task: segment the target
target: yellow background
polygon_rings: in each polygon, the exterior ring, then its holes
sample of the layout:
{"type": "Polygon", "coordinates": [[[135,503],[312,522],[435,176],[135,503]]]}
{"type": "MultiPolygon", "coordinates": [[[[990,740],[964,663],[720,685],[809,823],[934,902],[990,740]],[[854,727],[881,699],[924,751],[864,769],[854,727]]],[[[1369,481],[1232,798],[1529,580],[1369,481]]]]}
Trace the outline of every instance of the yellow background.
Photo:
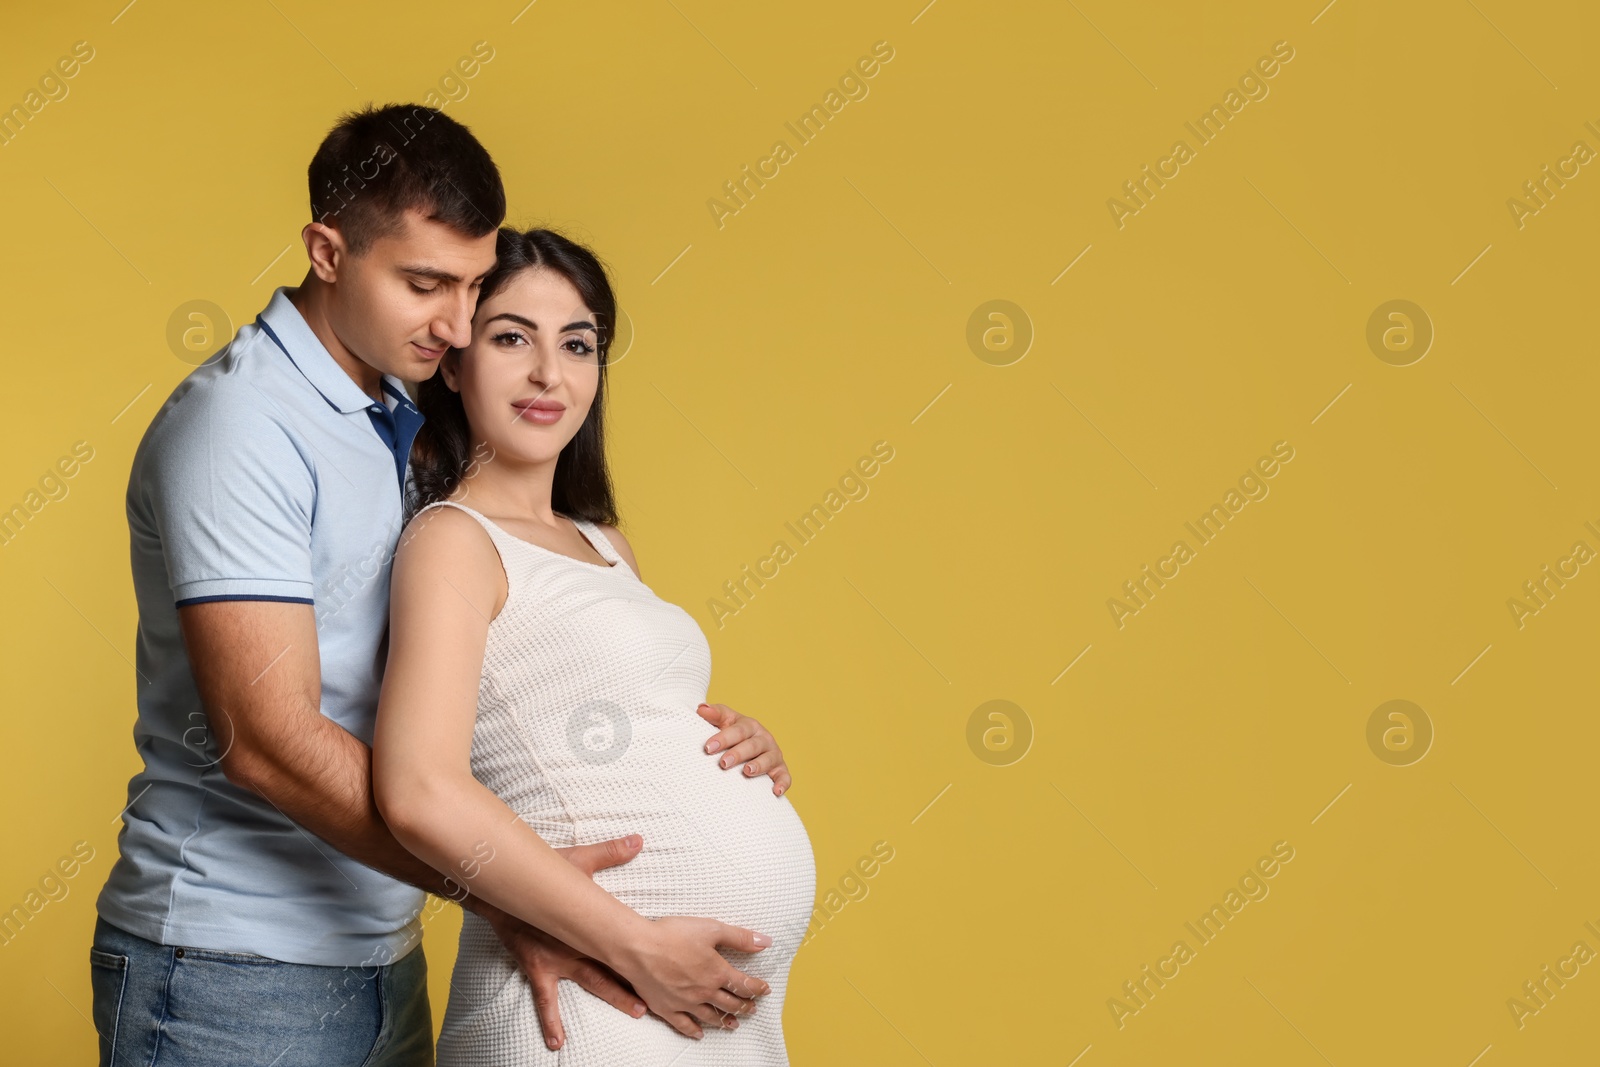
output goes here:
{"type": "MultiPolygon", "coordinates": [[[[471,126],[503,170],[514,224],[552,224],[593,245],[610,264],[636,340],[612,372],[614,456],[626,529],[653,589],[695,613],[715,647],[713,698],[767,721],[786,749],[824,891],[882,839],[896,856],[796,957],[785,1023],[795,1063],[1576,1064],[1594,1059],[1600,964],[1590,963],[1520,1029],[1505,1004],[1600,925],[1593,655],[1600,586],[1589,565],[1519,630],[1506,602],[1600,524],[1595,454],[1594,254],[1600,183],[1590,164],[1519,230],[1505,202],[1600,123],[1593,10],[1570,2],[1523,12],[1505,0],[1384,4],[867,3],[735,4],[712,0],[431,4],[108,2],[10,10],[0,42],[0,102],[17,101],[76,40],[96,56],[0,155],[9,387],[0,432],[0,505],[10,507],[79,439],[96,457],[4,548],[6,729],[0,905],[9,909],[80,839],[96,857],[0,954],[7,1059],[33,1063],[92,1060],[87,945],[132,772],[134,629],[122,494],[133,449],[163,398],[190,368],[166,343],[168,317],[185,301],[212,300],[239,326],[304,273],[305,165],[339,112],[366,102],[419,100],[481,39],[496,53],[445,111],[471,126]],[[1280,439],[1296,450],[1269,487],[1120,630],[1105,606],[1280,439]],[[704,605],[882,439],[895,457],[739,614],[717,629],[704,605]],[[1152,964],[1278,840],[1296,849],[1269,888],[1120,1029],[1106,1003],[1152,964]],[[1295,57],[1138,215],[1114,226],[1105,202],[1173,143],[1280,39],[1295,57]],[[717,228],[705,203],[776,140],[880,39],[895,57],[742,211],[717,228]],[[1392,367],[1367,347],[1368,316],[1393,298],[1420,304],[1437,333],[1425,359],[1392,367]],[[1367,747],[1368,717],[1393,698],[1419,704],[1436,733],[1424,759],[1394,767],[1367,747]],[[995,298],[1021,306],[1036,336],[1020,362],[994,367],[967,346],[968,317],[995,298]],[[1018,704],[1034,731],[1022,760],[995,767],[967,745],[968,717],[996,698],[1018,704]]],[[[452,908],[429,923],[426,942],[438,1023],[459,920],[452,908]]]]}

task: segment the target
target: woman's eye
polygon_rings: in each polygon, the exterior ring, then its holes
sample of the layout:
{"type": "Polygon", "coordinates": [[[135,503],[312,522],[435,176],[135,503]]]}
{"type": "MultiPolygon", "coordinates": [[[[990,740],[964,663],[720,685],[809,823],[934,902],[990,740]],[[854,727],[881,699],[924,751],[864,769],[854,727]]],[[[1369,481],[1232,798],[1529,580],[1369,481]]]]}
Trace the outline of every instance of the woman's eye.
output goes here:
{"type": "Polygon", "coordinates": [[[565,349],[575,356],[584,357],[591,355],[596,349],[581,338],[573,337],[563,344],[565,349]]]}
{"type": "Polygon", "coordinates": [[[497,344],[506,344],[521,343],[526,341],[520,333],[513,331],[507,331],[494,336],[493,339],[497,344]]]}

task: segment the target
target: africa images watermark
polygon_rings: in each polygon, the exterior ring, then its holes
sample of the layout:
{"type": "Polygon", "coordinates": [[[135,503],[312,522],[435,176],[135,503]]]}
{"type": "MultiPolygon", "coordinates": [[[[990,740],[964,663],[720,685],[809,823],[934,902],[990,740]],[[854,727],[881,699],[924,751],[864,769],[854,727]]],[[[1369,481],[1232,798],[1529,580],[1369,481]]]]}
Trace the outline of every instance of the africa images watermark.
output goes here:
{"type": "MultiPolygon", "coordinates": [[[[1506,1006],[1518,1030],[1524,1029],[1528,1019],[1539,1014],[1560,991],[1565,988],[1566,982],[1577,977],[1581,968],[1596,958],[1596,952],[1584,940],[1577,940],[1573,945],[1569,954],[1557,960],[1554,969],[1547,963],[1543,965],[1538,979],[1525,981],[1522,988],[1522,997],[1507,998],[1506,1006]]],[[[1600,930],[1592,920],[1583,924],[1591,934],[1600,937],[1600,930]]]]}
{"type": "MultiPolygon", "coordinates": [[[[1526,626],[1526,620],[1542,611],[1567,583],[1579,575],[1581,567],[1596,558],[1595,550],[1581,539],[1573,543],[1568,555],[1558,558],[1553,567],[1548,563],[1544,564],[1539,575],[1524,582],[1521,597],[1508,598],[1506,604],[1518,631],[1526,626]]],[[[1586,521],[1583,525],[1600,539],[1600,532],[1592,521],[1586,521]]]]}
{"type": "MultiPolygon", "coordinates": [[[[798,148],[810,144],[830,121],[838,116],[849,102],[865,100],[871,90],[868,81],[879,73],[881,66],[894,59],[894,49],[886,40],[874,42],[871,54],[859,58],[837,81],[838,89],[828,89],[820,104],[815,104],[793,122],[785,122],[785,128],[795,137],[798,148]]],[[[765,184],[779,175],[783,166],[798,158],[797,149],[790,146],[787,140],[779,139],[772,144],[767,155],[757,160],[753,168],[748,164],[742,165],[740,176],[723,183],[723,194],[729,202],[717,197],[708,198],[706,205],[718,230],[723,229],[727,218],[738,214],[765,184]]]]}
{"type": "Polygon", "coordinates": [[[1126,218],[1137,215],[1166,183],[1180,175],[1182,167],[1197,158],[1198,150],[1215,140],[1231,120],[1238,116],[1250,102],[1265,100],[1271,91],[1267,82],[1280,72],[1281,66],[1293,60],[1296,52],[1285,39],[1274,43],[1272,54],[1260,57],[1238,80],[1238,88],[1228,88],[1220,103],[1214,104],[1193,122],[1184,122],[1185,126],[1196,139],[1197,148],[1180,138],[1174,142],[1168,154],[1158,159],[1154,165],[1144,164],[1140,177],[1124,182],[1123,189],[1129,203],[1112,196],[1106,202],[1111,220],[1118,230],[1124,229],[1126,218]]]}
{"type": "Polygon", "coordinates": [[[830,886],[823,892],[820,904],[814,908],[811,919],[800,945],[808,943],[842,912],[848,903],[864,901],[870,893],[869,881],[881,873],[882,868],[895,858],[895,849],[886,839],[874,843],[870,854],[863,854],[837,881],[837,888],[830,886]]]}
{"type": "MultiPolygon", "coordinates": [[[[467,81],[477,76],[485,65],[495,58],[495,50],[486,40],[474,43],[471,55],[461,57],[438,81],[438,88],[430,87],[425,96],[423,106],[416,109],[395,128],[402,150],[414,140],[423,127],[449,103],[464,100],[471,93],[467,81]]],[[[314,207],[317,222],[326,224],[330,216],[338,216],[377,176],[381,168],[399,155],[397,149],[386,142],[381,142],[371,156],[357,164],[353,174],[348,164],[343,168],[344,176],[337,184],[330,179],[318,196],[314,207]]]]}
{"type": "Polygon", "coordinates": [[[70,893],[70,882],[95,855],[95,850],[90,843],[81,840],[75,843],[71,855],[64,855],[39,878],[37,889],[29,889],[20,903],[12,905],[9,910],[0,912],[0,946],[8,946],[34,918],[50,903],[64,900],[70,893]]]}
{"type": "Polygon", "coordinates": [[[73,43],[71,55],[61,57],[37,79],[37,89],[29,89],[23,96],[20,103],[14,103],[0,112],[0,147],[8,147],[30,122],[36,121],[41,112],[51,103],[58,103],[65,100],[70,92],[69,80],[77,76],[82,67],[94,59],[96,54],[94,47],[86,39],[73,43]]]}
{"type": "MultiPolygon", "coordinates": [[[[1565,157],[1558,159],[1553,172],[1550,164],[1544,164],[1539,177],[1523,182],[1523,190],[1526,200],[1513,197],[1507,199],[1506,206],[1517,229],[1522,230],[1526,224],[1526,219],[1540,213],[1566,184],[1580,174],[1582,167],[1596,158],[1595,150],[1582,140],[1576,140],[1565,157]]],[[[1586,121],[1584,126],[1600,138],[1600,130],[1593,121],[1586,121]]]]}
{"type": "MultiPolygon", "coordinates": [[[[836,519],[848,502],[864,500],[870,492],[869,481],[896,455],[893,446],[885,440],[874,442],[871,455],[862,456],[837,481],[838,489],[830,489],[821,500],[795,520],[784,524],[800,547],[811,543],[832,519],[836,519]]],[[[758,559],[753,568],[748,564],[742,565],[740,577],[723,582],[723,590],[726,600],[713,597],[707,598],[707,607],[718,630],[724,627],[726,619],[745,609],[767,582],[777,577],[782,566],[796,558],[798,550],[783,539],[774,542],[769,554],[758,559]]]]}
{"type": "Polygon", "coordinates": [[[71,455],[63,455],[37,481],[38,489],[29,489],[20,501],[0,511],[0,547],[7,547],[22,531],[49,503],[64,500],[71,490],[68,481],[80,473],[82,467],[94,458],[95,450],[87,440],[74,442],[71,455]]]}
{"type": "Polygon", "coordinates": [[[1274,878],[1295,856],[1295,849],[1285,839],[1273,843],[1271,855],[1263,856],[1237,880],[1237,888],[1230,887],[1219,903],[1215,903],[1197,919],[1183,924],[1196,941],[1196,948],[1183,939],[1174,940],[1167,955],[1157,960],[1153,966],[1145,964],[1137,978],[1123,982],[1122,989],[1123,999],[1114,996],[1107,999],[1106,1006],[1117,1029],[1124,1029],[1127,1019],[1147,1008],[1154,996],[1181,973],[1181,968],[1197,958],[1198,948],[1211,944],[1232,920],[1236,919],[1249,903],[1262,901],[1271,893],[1267,880],[1274,878]]]}
{"type": "MultiPolygon", "coordinates": [[[[1185,527],[1201,546],[1209,545],[1249,502],[1265,500],[1271,491],[1268,481],[1296,456],[1293,447],[1285,440],[1274,442],[1271,454],[1262,456],[1238,479],[1237,488],[1230,487],[1219,502],[1192,522],[1186,522],[1185,527]]],[[[1174,543],[1166,556],[1143,566],[1140,578],[1123,582],[1124,600],[1117,597],[1108,598],[1105,604],[1118,631],[1125,627],[1127,618],[1146,608],[1159,590],[1181,573],[1181,567],[1197,557],[1197,549],[1181,538],[1174,543]]]]}
{"type": "MultiPolygon", "coordinates": [[[[315,590],[317,630],[320,634],[324,626],[346,606],[376,583],[389,581],[393,559],[401,547],[439,513],[433,512],[413,517],[416,521],[405,529],[374,541],[370,550],[364,557],[341,565],[336,572],[325,577],[315,590]]],[[[495,453],[493,447],[481,441],[474,448],[470,459],[464,464],[453,485],[474,476],[482,464],[493,461],[495,453]]]]}
{"type": "Polygon", "coordinates": [[[381,946],[374,949],[362,963],[342,967],[343,980],[336,987],[331,976],[323,990],[324,1002],[338,1001],[337,1007],[320,1012],[317,1029],[322,1030],[361,994],[362,990],[381,976],[380,968],[392,964],[410,952],[413,945],[422,939],[422,925],[444,908],[445,898],[460,904],[471,894],[465,883],[476,877],[483,867],[495,858],[496,853],[493,845],[483,839],[474,844],[472,856],[457,860],[456,867],[461,874],[445,875],[446,893],[444,899],[429,893],[423,904],[408,917],[405,924],[408,929],[414,921],[417,926],[398,949],[381,946]]]}

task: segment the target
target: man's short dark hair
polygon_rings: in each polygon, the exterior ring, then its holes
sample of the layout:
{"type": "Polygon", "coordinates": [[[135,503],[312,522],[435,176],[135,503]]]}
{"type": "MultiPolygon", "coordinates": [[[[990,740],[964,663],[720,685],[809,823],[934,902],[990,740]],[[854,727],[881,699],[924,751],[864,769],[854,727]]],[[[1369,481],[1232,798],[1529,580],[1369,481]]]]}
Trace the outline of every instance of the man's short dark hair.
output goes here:
{"type": "Polygon", "coordinates": [[[438,110],[410,103],[375,108],[371,106],[344,114],[322,142],[308,168],[312,220],[332,226],[342,234],[351,253],[360,254],[380,238],[401,231],[405,210],[413,208],[467,236],[479,237],[496,231],[506,216],[505,195],[499,172],[491,157],[468,128],[438,110]]]}

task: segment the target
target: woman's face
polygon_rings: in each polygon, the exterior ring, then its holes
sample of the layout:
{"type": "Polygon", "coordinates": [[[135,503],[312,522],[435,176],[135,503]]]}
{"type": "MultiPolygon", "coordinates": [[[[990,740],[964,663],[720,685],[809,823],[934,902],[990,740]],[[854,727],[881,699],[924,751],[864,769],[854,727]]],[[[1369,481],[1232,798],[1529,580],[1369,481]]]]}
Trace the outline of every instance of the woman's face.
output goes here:
{"type": "Polygon", "coordinates": [[[447,386],[460,394],[474,443],[488,443],[494,456],[528,464],[553,463],[584,422],[595,397],[599,378],[598,335],[594,312],[587,308],[573,284],[557,271],[538,267],[520,271],[476,309],[470,345],[458,354],[447,354],[439,370],[447,386]]]}

